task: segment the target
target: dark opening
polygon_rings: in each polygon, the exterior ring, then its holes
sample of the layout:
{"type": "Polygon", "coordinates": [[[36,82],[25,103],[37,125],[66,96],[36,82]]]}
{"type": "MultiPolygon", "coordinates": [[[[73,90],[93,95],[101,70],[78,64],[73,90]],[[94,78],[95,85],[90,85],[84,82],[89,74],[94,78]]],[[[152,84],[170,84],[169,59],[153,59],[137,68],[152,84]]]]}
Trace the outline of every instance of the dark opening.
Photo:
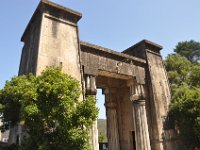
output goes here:
{"type": "Polygon", "coordinates": [[[136,150],[136,142],[135,135],[135,131],[132,131],[132,135],[133,143],[133,150],[136,150]]]}

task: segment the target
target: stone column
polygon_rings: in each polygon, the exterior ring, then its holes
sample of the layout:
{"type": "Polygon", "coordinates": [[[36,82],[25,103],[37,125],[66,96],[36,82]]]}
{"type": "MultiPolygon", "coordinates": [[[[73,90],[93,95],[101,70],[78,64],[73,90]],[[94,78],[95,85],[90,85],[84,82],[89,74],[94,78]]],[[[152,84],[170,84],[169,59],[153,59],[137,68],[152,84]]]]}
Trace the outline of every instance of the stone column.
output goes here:
{"type": "Polygon", "coordinates": [[[119,139],[118,124],[117,119],[116,104],[113,100],[112,102],[112,97],[111,93],[107,92],[109,91],[107,89],[105,92],[105,97],[106,101],[105,105],[106,107],[107,123],[107,129],[108,145],[108,149],[111,150],[120,150],[119,139]]]}
{"type": "Polygon", "coordinates": [[[136,141],[136,149],[141,150],[151,150],[150,143],[148,127],[146,114],[145,101],[145,94],[144,85],[138,84],[135,82],[131,82],[131,84],[129,84],[130,88],[130,100],[132,101],[133,107],[134,121],[135,125],[136,141]]]}
{"type": "Polygon", "coordinates": [[[97,120],[93,123],[93,124],[90,130],[91,137],[90,141],[91,139],[91,143],[93,150],[99,150],[98,135],[97,120]]]}
{"type": "MultiPolygon", "coordinates": [[[[86,96],[96,96],[96,83],[95,76],[91,75],[86,75],[85,80],[85,86],[86,92],[86,96]]],[[[92,145],[92,149],[95,150],[99,150],[98,135],[97,120],[93,123],[93,124],[90,130],[90,144],[92,145]]]]}
{"type": "Polygon", "coordinates": [[[133,110],[135,115],[134,119],[135,117],[135,125],[136,141],[136,149],[143,150],[151,150],[150,146],[149,133],[148,129],[146,113],[145,104],[145,100],[134,100],[133,103],[133,110]]]}

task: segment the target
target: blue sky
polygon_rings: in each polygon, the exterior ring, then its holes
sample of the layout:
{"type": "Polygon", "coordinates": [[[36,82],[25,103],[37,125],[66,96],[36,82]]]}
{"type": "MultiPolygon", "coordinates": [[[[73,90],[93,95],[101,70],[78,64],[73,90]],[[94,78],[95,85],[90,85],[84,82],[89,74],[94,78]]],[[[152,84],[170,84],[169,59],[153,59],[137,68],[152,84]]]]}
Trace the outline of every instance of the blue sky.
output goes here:
{"type": "MultiPolygon", "coordinates": [[[[161,45],[165,48],[161,52],[164,58],[170,53],[172,53],[175,46],[179,41],[192,40],[200,41],[200,0],[169,0],[165,1],[161,0],[86,0],[52,0],[52,1],[81,12],[83,16],[79,23],[80,36],[81,40],[86,41],[112,49],[120,52],[121,51],[143,39],[148,39],[161,45]]],[[[2,0],[0,6],[0,88],[2,88],[6,80],[9,80],[13,75],[17,75],[19,66],[21,51],[23,44],[20,39],[27,24],[39,2],[39,0],[2,0]]],[[[101,99],[100,95],[98,99],[101,99]]]]}

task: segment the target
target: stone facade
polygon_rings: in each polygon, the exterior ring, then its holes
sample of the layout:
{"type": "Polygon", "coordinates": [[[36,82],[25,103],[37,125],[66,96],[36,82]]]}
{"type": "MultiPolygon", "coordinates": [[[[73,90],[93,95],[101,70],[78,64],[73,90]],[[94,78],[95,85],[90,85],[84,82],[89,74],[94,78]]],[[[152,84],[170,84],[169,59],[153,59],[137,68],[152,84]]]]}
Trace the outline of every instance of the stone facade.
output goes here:
{"type": "MultiPolygon", "coordinates": [[[[107,118],[107,133],[109,150],[180,150],[179,141],[177,137],[175,129],[169,125],[169,120],[168,109],[170,101],[170,94],[168,81],[167,77],[160,53],[161,46],[145,39],[120,53],[106,48],[85,42],[80,41],[78,31],[78,27],[77,23],[82,15],[78,12],[61,6],[46,0],[42,0],[38,6],[29,23],[22,37],[24,45],[22,52],[19,74],[27,74],[31,72],[37,76],[44,70],[46,66],[62,66],[62,71],[77,79],[85,92],[80,98],[82,100],[84,96],[92,95],[96,95],[96,88],[102,88],[106,98],[105,102],[107,118]]],[[[95,121],[91,131],[91,144],[94,150],[98,150],[98,135],[97,124],[95,121]]],[[[10,136],[12,140],[10,144],[15,142],[14,138],[17,134],[21,135],[18,130],[10,136]]]]}

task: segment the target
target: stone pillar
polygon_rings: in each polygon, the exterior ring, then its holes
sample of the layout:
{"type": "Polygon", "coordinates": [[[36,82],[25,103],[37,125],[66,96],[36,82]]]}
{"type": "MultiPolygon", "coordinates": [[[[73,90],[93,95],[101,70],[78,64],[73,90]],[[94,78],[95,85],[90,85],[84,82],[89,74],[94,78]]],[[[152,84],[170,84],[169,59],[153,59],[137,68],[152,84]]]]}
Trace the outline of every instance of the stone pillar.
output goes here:
{"type": "Polygon", "coordinates": [[[90,142],[91,140],[92,149],[95,150],[99,150],[98,135],[97,120],[93,123],[93,124],[90,130],[91,137],[90,142]]]}
{"type": "Polygon", "coordinates": [[[107,92],[109,91],[107,89],[105,92],[105,97],[106,101],[105,105],[106,107],[107,123],[107,129],[108,145],[108,149],[111,150],[120,150],[119,139],[118,123],[117,119],[116,104],[113,100],[111,96],[112,96],[111,93],[107,92]]]}
{"type": "Polygon", "coordinates": [[[145,100],[134,100],[133,103],[133,110],[135,115],[134,119],[135,117],[135,125],[136,141],[136,149],[143,150],[151,150],[150,146],[149,133],[148,129],[146,113],[145,104],[145,100]]]}
{"type": "MultiPolygon", "coordinates": [[[[85,80],[85,86],[86,92],[86,96],[96,96],[96,83],[95,76],[91,75],[86,75],[85,80]]],[[[98,135],[97,120],[93,123],[93,124],[90,130],[90,144],[92,145],[92,149],[95,150],[99,150],[98,135]]]]}
{"type": "Polygon", "coordinates": [[[141,150],[151,150],[150,143],[150,141],[148,127],[146,114],[145,101],[145,94],[144,85],[140,84],[139,84],[135,81],[131,81],[129,85],[130,87],[130,100],[132,101],[133,107],[134,120],[135,124],[136,142],[136,149],[141,150]]]}

